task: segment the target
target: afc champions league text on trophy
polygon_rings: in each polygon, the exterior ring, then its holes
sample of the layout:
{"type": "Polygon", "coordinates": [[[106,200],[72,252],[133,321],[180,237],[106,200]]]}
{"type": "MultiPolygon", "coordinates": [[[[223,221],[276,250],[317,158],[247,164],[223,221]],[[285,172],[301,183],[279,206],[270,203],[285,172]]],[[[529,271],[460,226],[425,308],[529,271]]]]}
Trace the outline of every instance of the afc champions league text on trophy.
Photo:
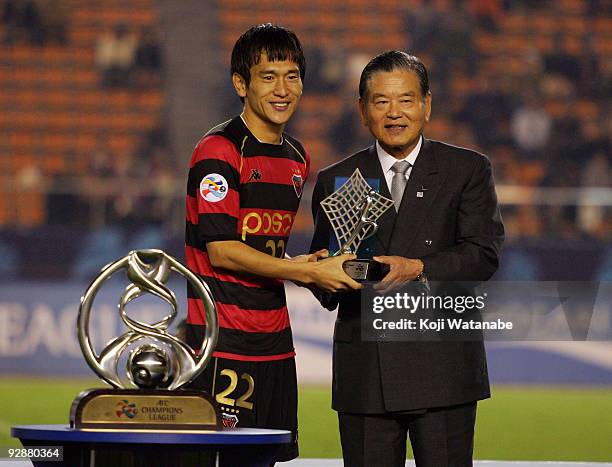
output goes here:
{"type": "Polygon", "coordinates": [[[90,389],[79,394],[72,404],[70,419],[71,427],[83,429],[130,429],[185,430],[220,429],[222,425],[218,407],[210,395],[202,391],[179,389],[199,375],[208,364],[217,341],[218,329],[216,309],[207,285],[180,263],[162,251],[153,249],[134,251],[105,267],[88,288],[81,300],[77,326],[78,339],[86,361],[98,376],[114,388],[90,389]],[[112,340],[97,355],[89,336],[91,311],[94,299],[104,283],[116,272],[125,269],[129,282],[119,300],[119,314],[128,331],[112,340]],[[191,282],[203,305],[207,326],[198,355],[181,340],[167,331],[177,315],[178,306],[175,294],[165,285],[173,270],[191,282]],[[125,305],[146,294],[152,294],[170,305],[170,313],[157,322],[149,324],[139,321],[128,315],[125,305]],[[124,373],[119,371],[120,358],[127,355],[124,373]]]}
{"type": "MultiPolygon", "coordinates": [[[[394,204],[393,200],[385,197],[376,192],[367,182],[360,173],[359,169],[355,169],[350,178],[339,188],[319,203],[330,222],[340,247],[332,256],[347,253],[357,254],[359,248],[364,240],[374,235],[378,228],[377,220],[394,204]]],[[[356,281],[379,281],[387,274],[386,266],[370,259],[358,259],[347,261],[343,265],[344,271],[356,281]]]]}

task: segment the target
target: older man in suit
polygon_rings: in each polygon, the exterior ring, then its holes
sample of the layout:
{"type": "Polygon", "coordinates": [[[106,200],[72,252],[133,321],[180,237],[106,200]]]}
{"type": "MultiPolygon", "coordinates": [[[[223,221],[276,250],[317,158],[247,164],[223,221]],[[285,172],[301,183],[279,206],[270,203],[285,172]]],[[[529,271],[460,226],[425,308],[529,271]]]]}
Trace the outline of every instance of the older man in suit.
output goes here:
{"type": "MultiPolygon", "coordinates": [[[[409,281],[485,281],[497,270],[504,233],[496,198],[490,162],[478,152],[423,138],[423,130],[431,115],[432,100],[426,68],[418,58],[399,51],[390,51],[373,58],[362,72],[359,88],[361,118],[376,140],[376,144],[320,171],[313,196],[312,207],[316,226],[311,249],[315,251],[330,246],[331,227],[319,203],[337,188],[339,183],[359,168],[364,177],[383,195],[394,200],[395,205],[378,220],[379,227],[370,246],[374,259],[389,266],[389,272],[377,287],[383,292],[388,292],[409,281]]],[[[360,328],[360,292],[325,296],[321,303],[329,309],[339,306],[334,335],[333,358],[333,408],[338,412],[344,464],[351,467],[404,466],[407,436],[411,442],[417,466],[471,466],[477,401],[490,397],[485,351],[482,342],[370,342],[362,340],[360,328]]]]}

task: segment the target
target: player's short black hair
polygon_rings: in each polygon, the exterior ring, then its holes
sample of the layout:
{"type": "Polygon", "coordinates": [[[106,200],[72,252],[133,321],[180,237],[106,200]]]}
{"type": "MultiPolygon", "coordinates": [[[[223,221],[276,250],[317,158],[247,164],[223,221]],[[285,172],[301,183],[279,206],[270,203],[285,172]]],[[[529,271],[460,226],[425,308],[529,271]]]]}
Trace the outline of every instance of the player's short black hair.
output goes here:
{"type": "Polygon", "coordinates": [[[430,92],[429,84],[428,73],[426,68],[422,61],[417,57],[402,51],[396,50],[392,50],[380,54],[373,58],[365,67],[361,74],[359,86],[359,95],[361,100],[366,99],[368,80],[376,73],[381,71],[390,72],[398,69],[403,70],[409,70],[415,72],[419,79],[422,96],[424,97],[430,92]]]}
{"type": "Polygon", "coordinates": [[[250,82],[250,68],[260,62],[261,54],[265,53],[269,61],[292,61],[298,65],[302,80],[304,80],[306,69],[306,62],[300,41],[294,32],[281,26],[266,23],[254,26],[242,34],[235,44],[231,56],[231,75],[238,73],[245,81],[248,86],[250,82]]]}

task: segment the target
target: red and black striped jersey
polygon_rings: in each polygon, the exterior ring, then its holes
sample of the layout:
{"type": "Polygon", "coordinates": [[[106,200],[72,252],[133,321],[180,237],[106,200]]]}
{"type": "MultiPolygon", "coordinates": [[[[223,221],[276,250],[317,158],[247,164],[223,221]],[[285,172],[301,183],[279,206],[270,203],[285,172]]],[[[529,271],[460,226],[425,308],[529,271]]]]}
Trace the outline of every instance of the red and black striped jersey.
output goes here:
{"type": "MultiPolygon", "coordinates": [[[[191,159],[188,180],[186,206],[186,265],[204,280],[210,288],[217,307],[220,331],[215,356],[233,359],[258,361],[275,360],[292,357],[294,350],[283,281],[237,273],[212,266],[207,255],[206,242],[228,240],[240,241],[260,251],[280,258],[284,257],[286,246],[309,170],[309,157],[300,142],[283,133],[281,145],[262,143],[250,132],[241,118],[237,117],[210,130],[198,143],[191,159]]],[[[188,284],[188,306],[187,335],[189,344],[198,349],[202,340],[205,322],[202,305],[192,287],[188,284]]]]}

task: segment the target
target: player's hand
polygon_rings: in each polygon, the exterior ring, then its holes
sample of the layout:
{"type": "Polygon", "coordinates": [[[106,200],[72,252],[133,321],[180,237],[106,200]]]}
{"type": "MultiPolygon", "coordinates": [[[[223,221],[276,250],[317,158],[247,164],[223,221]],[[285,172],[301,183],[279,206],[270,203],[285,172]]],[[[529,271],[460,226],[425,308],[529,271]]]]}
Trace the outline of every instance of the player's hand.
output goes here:
{"type": "Polygon", "coordinates": [[[313,284],[323,290],[330,293],[361,289],[362,285],[354,280],[346,274],[342,266],[345,261],[356,259],[356,255],[352,254],[344,254],[324,259],[312,264],[313,272],[313,284]]]}
{"type": "Polygon", "coordinates": [[[400,287],[407,282],[416,279],[423,271],[424,266],[422,261],[418,259],[411,259],[398,256],[376,256],[372,259],[376,261],[390,266],[390,270],[384,278],[379,283],[374,285],[373,288],[382,294],[390,292],[400,287]]]}
{"type": "Polygon", "coordinates": [[[293,258],[287,258],[292,261],[301,263],[310,262],[315,262],[321,259],[326,258],[330,255],[327,249],[322,249],[310,254],[305,254],[292,257],[293,258]]]}

